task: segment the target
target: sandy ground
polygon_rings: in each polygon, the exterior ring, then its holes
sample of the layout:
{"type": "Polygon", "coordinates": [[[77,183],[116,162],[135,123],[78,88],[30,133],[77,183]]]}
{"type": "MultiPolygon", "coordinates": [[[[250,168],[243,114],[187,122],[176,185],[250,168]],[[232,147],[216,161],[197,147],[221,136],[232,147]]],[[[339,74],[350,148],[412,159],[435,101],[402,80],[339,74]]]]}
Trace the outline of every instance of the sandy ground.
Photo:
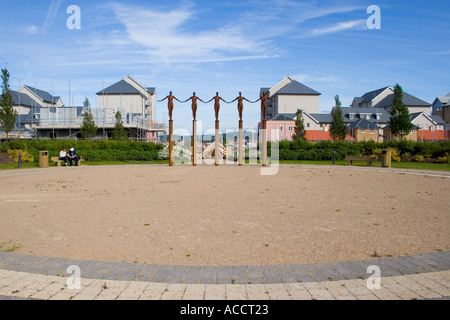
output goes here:
{"type": "Polygon", "coordinates": [[[76,259],[169,265],[268,265],[331,262],[417,254],[450,250],[450,179],[442,177],[431,177],[346,167],[337,168],[284,165],[275,176],[261,176],[259,166],[197,166],[154,166],[141,166],[56,168],[0,172],[0,250],[26,254],[76,259]]]}

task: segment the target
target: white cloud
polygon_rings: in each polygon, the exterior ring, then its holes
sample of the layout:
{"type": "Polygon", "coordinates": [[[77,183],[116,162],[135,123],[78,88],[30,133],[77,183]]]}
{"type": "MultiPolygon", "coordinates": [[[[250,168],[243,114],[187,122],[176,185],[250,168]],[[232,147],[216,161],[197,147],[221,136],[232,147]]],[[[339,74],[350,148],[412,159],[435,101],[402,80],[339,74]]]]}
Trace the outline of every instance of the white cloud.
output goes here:
{"type": "Polygon", "coordinates": [[[125,27],[128,38],[135,43],[144,47],[147,54],[163,62],[169,63],[176,62],[221,61],[267,58],[263,53],[263,44],[258,39],[253,39],[239,27],[225,26],[215,30],[208,30],[195,32],[187,30],[189,21],[194,19],[196,13],[189,7],[183,7],[170,11],[160,11],[149,9],[144,9],[115,3],[112,7],[113,11],[117,18],[125,27]]]}
{"type": "Polygon", "coordinates": [[[42,32],[45,33],[46,33],[53,23],[57,15],[59,8],[61,5],[63,1],[64,0],[52,0],[52,1],[48,10],[45,21],[44,22],[42,28],[42,32]]]}
{"type": "Polygon", "coordinates": [[[32,34],[31,35],[39,33],[39,28],[37,26],[33,25],[31,26],[29,26],[22,29],[22,30],[28,34],[32,34]]]}
{"type": "Polygon", "coordinates": [[[320,36],[339,32],[347,30],[364,30],[367,28],[366,24],[366,20],[353,20],[355,21],[350,21],[338,23],[334,25],[323,28],[311,30],[310,36],[320,36]]]}

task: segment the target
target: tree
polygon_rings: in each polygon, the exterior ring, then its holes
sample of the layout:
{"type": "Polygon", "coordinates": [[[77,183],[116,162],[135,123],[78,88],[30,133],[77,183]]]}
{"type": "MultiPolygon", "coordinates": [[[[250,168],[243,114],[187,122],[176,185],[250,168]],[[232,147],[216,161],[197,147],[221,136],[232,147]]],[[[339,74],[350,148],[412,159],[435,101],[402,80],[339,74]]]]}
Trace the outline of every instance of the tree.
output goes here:
{"type": "Polygon", "coordinates": [[[88,139],[89,140],[96,137],[98,129],[98,128],[95,124],[90,105],[88,98],[87,97],[84,103],[84,116],[82,125],[80,129],[81,134],[84,139],[88,139]]]}
{"type": "Polygon", "coordinates": [[[335,98],[335,105],[336,105],[332,112],[332,120],[330,128],[330,135],[333,140],[336,141],[338,140],[345,141],[347,133],[347,128],[345,124],[340,100],[338,95],[336,95],[335,98]]]}
{"type": "Polygon", "coordinates": [[[394,89],[394,97],[393,106],[391,110],[390,125],[392,135],[401,139],[399,140],[404,140],[405,138],[410,132],[413,126],[411,122],[410,117],[409,111],[407,107],[403,101],[403,92],[402,87],[397,83],[394,89]]]}
{"type": "Polygon", "coordinates": [[[115,116],[116,120],[115,128],[114,129],[112,135],[113,140],[126,140],[128,139],[127,132],[124,126],[123,125],[122,116],[120,111],[118,111],[115,116]]]}
{"type": "Polygon", "coordinates": [[[294,130],[293,141],[306,141],[306,132],[304,124],[303,112],[304,111],[299,109],[296,113],[296,118],[295,125],[296,125],[294,130]]]}
{"type": "Polygon", "coordinates": [[[10,75],[7,69],[2,69],[2,92],[0,100],[0,129],[6,133],[7,139],[9,139],[9,133],[13,130],[16,123],[16,118],[18,113],[13,107],[14,102],[12,96],[10,87],[9,82],[10,75]]]}

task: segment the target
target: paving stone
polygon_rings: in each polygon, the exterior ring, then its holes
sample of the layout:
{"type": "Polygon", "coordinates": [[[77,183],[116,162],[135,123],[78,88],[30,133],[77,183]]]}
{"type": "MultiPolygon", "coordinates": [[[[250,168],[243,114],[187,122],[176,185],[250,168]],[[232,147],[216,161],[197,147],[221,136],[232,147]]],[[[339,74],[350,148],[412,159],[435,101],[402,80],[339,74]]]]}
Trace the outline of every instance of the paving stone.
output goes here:
{"type": "Polygon", "coordinates": [[[240,267],[232,266],[231,269],[232,284],[247,284],[249,281],[247,273],[247,268],[245,267],[240,267]]]}
{"type": "Polygon", "coordinates": [[[191,284],[187,286],[186,285],[186,289],[182,298],[184,300],[203,300],[205,295],[206,285],[207,284],[191,284]]]}
{"type": "Polygon", "coordinates": [[[142,281],[151,281],[155,275],[157,270],[158,270],[159,266],[153,265],[146,265],[139,273],[136,278],[137,280],[142,281]]]}
{"type": "Polygon", "coordinates": [[[246,285],[244,284],[227,284],[226,286],[225,284],[225,289],[227,300],[247,300],[248,298],[246,290],[246,285]]]}
{"type": "Polygon", "coordinates": [[[224,284],[209,284],[211,285],[206,285],[204,299],[207,300],[226,300],[226,285],[224,284]]]}
{"type": "Polygon", "coordinates": [[[257,266],[248,266],[247,268],[248,280],[249,278],[248,284],[264,284],[265,282],[264,275],[261,269],[261,267],[257,266]]]}
{"type": "Polygon", "coordinates": [[[217,270],[217,274],[216,283],[219,284],[231,284],[232,282],[231,267],[218,267],[217,270]]]}
{"type": "Polygon", "coordinates": [[[201,275],[199,283],[202,284],[213,284],[216,282],[217,268],[215,267],[210,266],[206,266],[202,268],[202,270],[201,275]]]}
{"type": "Polygon", "coordinates": [[[185,293],[187,285],[185,284],[169,284],[163,294],[161,298],[161,300],[181,300],[183,297],[185,293]]]}
{"type": "Polygon", "coordinates": [[[155,273],[151,281],[154,282],[158,283],[162,283],[166,282],[169,278],[171,272],[173,268],[174,267],[167,266],[163,266],[159,268],[158,268],[155,273]]]}
{"type": "Polygon", "coordinates": [[[151,283],[145,290],[139,298],[139,300],[161,300],[162,296],[167,288],[168,284],[160,283],[151,283]]]}
{"type": "Polygon", "coordinates": [[[261,269],[264,275],[266,285],[267,284],[280,283],[281,279],[280,275],[279,274],[279,266],[261,266],[261,269]]]}
{"type": "Polygon", "coordinates": [[[258,301],[264,300],[268,300],[270,299],[268,293],[268,292],[264,284],[248,284],[250,285],[246,285],[246,290],[248,299],[251,300],[260,300],[258,301]]]}
{"type": "Polygon", "coordinates": [[[169,276],[168,282],[172,284],[176,284],[183,283],[183,281],[185,277],[185,273],[186,267],[180,266],[175,266],[172,270],[169,276]]]}
{"type": "Polygon", "coordinates": [[[185,276],[183,282],[183,283],[188,284],[198,284],[200,280],[202,271],[202,267],[192,266],[188,267],[186,267],[185,272],[185,276]]]}
{"type": "Polygon", "coordinates": [[[292,298],[288,292],[284,284],[265,284],[266,289],[268,293],[270,301],[271,300],[291,300],[292,298]]]}
{"type": "Polygon", "coordinates": [[[297,278],[296,277],[290,269],[291,268],[285,267],[287,266],[283,266],[279,268],[279,275],[281,282],[286,284],[289,283],[295,283],[297,282],[297,278]]]}
{"type": "Polygon", "coordinates": [[[303,266],[299,265],[289,265],[288,267],[292,274],[294,275],[298,282],[313,282],[314,280],[305,269],[303,266]]]}

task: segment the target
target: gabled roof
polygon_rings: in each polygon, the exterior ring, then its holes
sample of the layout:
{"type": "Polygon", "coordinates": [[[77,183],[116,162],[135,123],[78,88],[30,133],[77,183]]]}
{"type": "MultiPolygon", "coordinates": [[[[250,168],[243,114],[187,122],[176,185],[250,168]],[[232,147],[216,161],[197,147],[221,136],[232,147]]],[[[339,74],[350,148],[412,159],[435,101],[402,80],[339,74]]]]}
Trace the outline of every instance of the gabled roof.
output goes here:
{"type": "Polygon", "coordinates": [[[278,114],[278,115],[269,120],[270,121],[295,121],[296,115],[297,114],[278,114]]]}
{"type": "Polygon", "coordinates": [[[25,106],[32,107],[40,105],[33,100],[26,94],[21,93],[16,91],[11,91],[11,94],[14,102],[14,106],[25,106]]]}
{"type": "Polygon", "coordinates": [[[361,104],[362,103],[370,102],[387,89],[390,88],[388,87],[390,86],[386,87],[376,90],[366,93],[361,97],[354,98],[361,104]]]}
{"type": "Polygon", "coordinates": [[[353,123],[348,127],[351,129],[368,129],[375,130],[379,129],[379,127],[373,123],[365,119],[361,119],[353,123]]]}
{"type": "Polygon", "coordinates": [[[377,122],[380,123],[388,123],[390,119],[390,114],[383,108],[355,108],[343,107],[342,110],[344,118],[344,122],[348,123],[352,123],[358,120],[356,116],[354,119],[350,119],[350,114],[353,114],[357,116],[362,114],[372,114],[371,121],[375,123],[377,122]],[[377,119],[376,116],[378,114],[380,115],[380,119],[377,119]]]}
{"type": "MultiPolygon", "coordinates": [[[[431,107],[431,104],[409,94],[403,91],[403,101],[406,105],[410,107],[419,106],[431,107]]],[[[365,94],[361,97],[356,97],[354,98],[357,102],[359,104],[370,102],[390,87],[389,86],[380,89],[369,92],[365,94]]],[[[388,107],[393,105],[394,95],[393,92],[386,97],[377,104],[377,107],[382,108],[388,107]]]]}
{"type": "Polygon", "coordinates": [[[437,125],[445,125],[445,121],[439,116],[435,116],[429,115],[425,113],[421,112],[416,112],[418,113],[411,113],[410,116],[411,121],[413,121],[419,117],[419,116],[423,115],[427,118],[432,122],[433,122],[437,125]]]}
{"type": "MultiPolygon", "coordinates": [[[[413,124],[412,127],[411,131],[412,130],[421,130],[421,128],[413,124]]],[[[390,129],[391,127],[389,123],[388,125],[383,128],[384,129],[390,129]]]]}
{"type": "Polygon", "coordinates": [[[429,116],[432,120],[436,122],[437,125],[445,125],[446,123],[442,118],[441,116],[432,115],[430,116],[429,116]]]}
{"type": "Polygon", "coordinates": [[[97,95],[112,95],[125,94],[123,95],[130,94],[140,94],[140,92],[135,88],[124,80],[122,80],[98,92],[97,95]]]}
{"type": "MultiPolygon", "coordinates": [[[[410,107],[419,106],[427,107],[431,107],[431,104],[413,96],[405,92],[403,92],[403,102],[406,106],[410,107]]],[[[378,104],[377,105],[377,106],[382,108],[392,106],[393,104],[394,98],[394,94],[390,94],[392,95],[389,95],[378,104]]]]}
{"type": "Polygon", "coordinates": [[[285,86],[277,92],[274,94],[291,95],[321,95],[320,93],[298,82],[294,80],[293,81],[285,86]]]}
{"type": "Polygon", "coordinates": [[[434,106],[438,99],[440,101],[443,106],[444,106],[450,103],[450,93],[445,96],[443,97],[437,97],[433,104],[434,106]]]}
{"type": "Polygon", "coordinates": [[[25,85],[24,87],[25,87],[30,91],[36,95],[43,101],[49,103],[56,104],[60,97],[55,97],[53,96],[49,93],[45,91],[25,85]]]}
{"type": "Polygon", "coordinates": [[[332,115],[330,114],[310,114],[311,117],[318,121],[318,123],[322,124],[323,123],[331,123],[332,121],[332,115]]]}

